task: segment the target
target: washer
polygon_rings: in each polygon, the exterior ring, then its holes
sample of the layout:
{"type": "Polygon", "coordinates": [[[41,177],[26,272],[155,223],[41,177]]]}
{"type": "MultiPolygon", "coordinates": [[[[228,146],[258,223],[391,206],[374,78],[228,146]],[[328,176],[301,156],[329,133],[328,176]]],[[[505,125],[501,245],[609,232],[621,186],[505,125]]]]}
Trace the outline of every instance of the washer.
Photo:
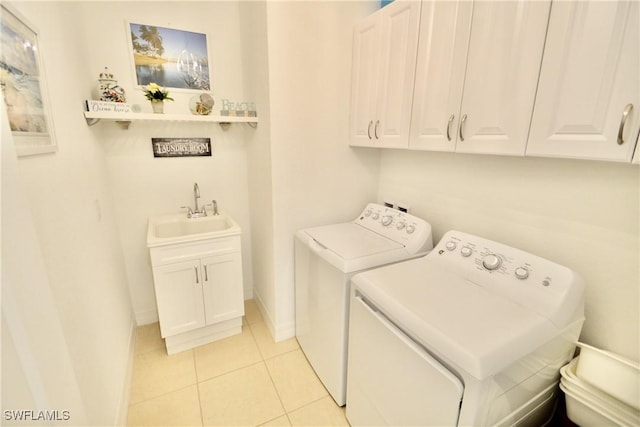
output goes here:
{"type": "Polygon", "coordinates": [[[302,349],[313,368],[335,401],[340,405],[345,405],[348,317],[350,286],[352,274],[372,268],[425,255],[433,247],[430,224],[410,214],[370,202],[355,221],[300,230],[295,235],[295,282],[296,336],[302,349]]]}
{"type": "Polygon", "coordinates": [[[353,277],[350,318],[347,401],[346,414],[351,425],[543,425],[551,416],[554,406],[560,368],[572,358],[584,319],[584,286],[577,274],[565,267],[511,247],[462,232],[449,231],[431,253],[422,258],[361,273],[353,277]]]}

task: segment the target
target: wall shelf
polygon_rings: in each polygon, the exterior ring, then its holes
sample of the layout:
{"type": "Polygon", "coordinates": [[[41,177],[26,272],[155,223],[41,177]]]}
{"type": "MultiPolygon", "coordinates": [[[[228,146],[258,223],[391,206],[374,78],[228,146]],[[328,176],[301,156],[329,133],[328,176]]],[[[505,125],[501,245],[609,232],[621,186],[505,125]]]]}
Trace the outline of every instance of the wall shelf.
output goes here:
{"type": "Polygon", "coordinates": [[[209,115],[169,114],[135,113],[92,112],[85,111],[84,116],[88,126],[92,126],[103,120],[116,122],[122,129],[127,129],[132,121],[159,121],[192,122],[217,123],[225,130],[233,123],[246,123],[250,126],[256,128],[258,121],[258,117],[239,117],[231,116],[209,115]]]}

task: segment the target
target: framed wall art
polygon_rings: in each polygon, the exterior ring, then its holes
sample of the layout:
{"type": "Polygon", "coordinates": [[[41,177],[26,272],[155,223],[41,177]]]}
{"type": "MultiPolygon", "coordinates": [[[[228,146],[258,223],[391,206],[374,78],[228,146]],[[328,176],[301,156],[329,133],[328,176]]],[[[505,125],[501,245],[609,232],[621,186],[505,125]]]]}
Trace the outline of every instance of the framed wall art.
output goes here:
{"type": "Polygon", "coordinates": [[[3,4],[0,7],[0,44],[2,48],[0,52],[0,85],[17,154],[22,156],[54,152],[57,150],[49,106],[46,81],[40,54],[37,31],[17,12],[3,4]]]}
{"type": "Polygon", "coordinates": [[[129,42],[136,83],[141,87],[153,82],[163,87],[188,90],[210,91],[210,77],[208,51],[206,34],[138,23],[128,22],[127,27],[129,34],[129,42]]]}

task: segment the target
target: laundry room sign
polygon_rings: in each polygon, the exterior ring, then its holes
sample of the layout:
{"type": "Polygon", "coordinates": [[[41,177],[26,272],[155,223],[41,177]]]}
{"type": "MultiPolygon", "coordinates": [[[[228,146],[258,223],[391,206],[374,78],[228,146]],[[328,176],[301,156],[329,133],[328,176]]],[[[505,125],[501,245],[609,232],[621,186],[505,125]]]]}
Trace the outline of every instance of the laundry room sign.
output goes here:
{"type": "Polygon", "coordinates": [[[211,138],[152,138],[152,144],[154,157],[192,157],[211,156],[211,138]]]}

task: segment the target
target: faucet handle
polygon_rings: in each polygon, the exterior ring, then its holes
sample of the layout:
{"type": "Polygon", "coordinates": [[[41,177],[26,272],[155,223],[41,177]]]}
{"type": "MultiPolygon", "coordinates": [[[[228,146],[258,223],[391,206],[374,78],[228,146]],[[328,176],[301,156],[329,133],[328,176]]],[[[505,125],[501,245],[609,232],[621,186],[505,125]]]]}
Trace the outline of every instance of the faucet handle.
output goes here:
{"type": "Polygon", "coordinates": [[[187,209],[187,217],[190,218],[192,217],[193,213],[193,211],[191,207],[189,206],[181,206],[181,209],[187,209]]]}
{"type": "Polygon", "coordinates": [[[213,211],[213,215],[219,215],[217,203],[216,199],[212,200],[213,211]]]}

